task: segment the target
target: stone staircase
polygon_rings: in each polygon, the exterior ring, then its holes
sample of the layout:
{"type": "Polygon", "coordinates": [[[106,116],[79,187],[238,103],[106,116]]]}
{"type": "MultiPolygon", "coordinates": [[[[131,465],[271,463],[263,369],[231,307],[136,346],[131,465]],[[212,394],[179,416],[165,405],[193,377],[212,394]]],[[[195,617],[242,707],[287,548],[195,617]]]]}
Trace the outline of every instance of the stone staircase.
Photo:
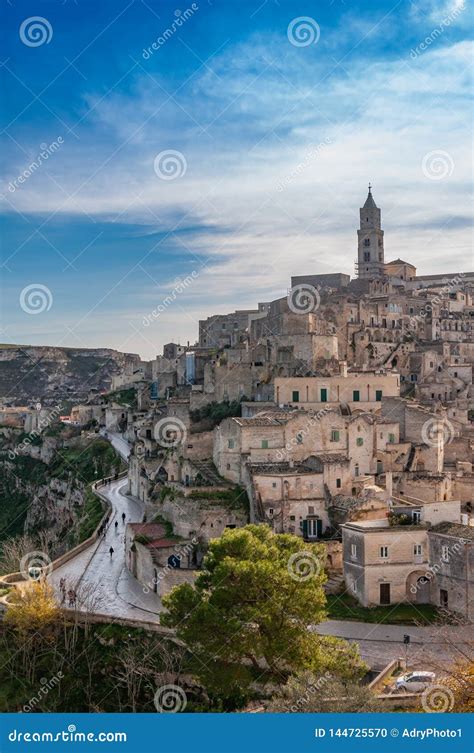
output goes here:
{"type": "Polygon", "coordinates": [[[329,574],[328,579],[324,585],[324,590],[326,594],[336,594],[340,593],[343,587],[344,583],[344,576],[341,574],[332,573],[334,574],[329,574]]]}
{"type": "Polygon", "coordinates": [[[192,462],[193,466],[197,469],[202,477],[207,483],[210,486],[219,486],[226,485],[227,482],[220,476],[212,460],[208,459],[209,460],[193,460],[192,462]]]}

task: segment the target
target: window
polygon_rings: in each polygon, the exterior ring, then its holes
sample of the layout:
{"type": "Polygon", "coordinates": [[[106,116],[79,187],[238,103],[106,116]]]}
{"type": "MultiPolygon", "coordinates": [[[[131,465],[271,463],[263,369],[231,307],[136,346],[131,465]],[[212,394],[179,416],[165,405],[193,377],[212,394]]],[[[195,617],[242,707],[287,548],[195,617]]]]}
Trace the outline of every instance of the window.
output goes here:
{"type": "Polygon", "coordinates": [[[303,434],[302,432],[298,432],[296,435],[296,438],[297,444],[302,444],[303,442],[303,434]]]}
{"type": "Polygon", "coordinates": [[[413,524],[419,524],[421,519],[421,512],[419,511],[414,511],[412,517],[413,524]]]}
{"type": "Polygon", "coordinates": [[[336,480],[336,488],[341,488],[341,480],[342,479],[338,478],[336,480]]]}
{"type": "Polygon", "coordinates": [[[358,390],[354,390],[353,393],[353,401],[355,402],[359,402],[360,400],[360,391],[358,390]]]}
{"type": "Polygon", "coordinates": [[[414,547],[414,556],[421,556],[422,554],[422,545],[420,544],[415,544],[414,547]]]}
{"type": "Polygon", "coordinates": [[[273,482],[272,485],[273,488],[276,488],[277,487],[277,483],[275,482],[273,482]]]}
{"type": "Polygon", "coordinates": [[[382,399],[383,394],[382,390],[376,390],[376,394],[375,392],[376,397],[376,401],[380,402],[382,399]]]}
{"type": "Polygon", "coordinates": [[[269,515],[273,516],[274,512],[274,509],[273,508],[269,508],[269,515]]]}
{"type": "Polygon", "coordinates": [[[228,442],[228,449],[233,449],[234,447],[234,439],[229,439],[228,442]]]}
{"type": "MultiPolygon", "coordinates": [[[[359,465],[357,463],[355,466],[354,472],[356,477],[358,477],[360,473],[359,465]]],[[[355,493],[354,491],[353,493],[355,493]]]]}
{"type": "Polygon", "coordinates": [[[440,589],[440,606],[444,607],[448,607],[448,591],[444,589],[440,589]]]}
{"type": "Polygon", "coordinates": [[[357,548],[356,544],[351,544],[351,558],[355,559],[357,556],[357,548]]]}
{"type": "Polygon", "coordinates": [[[370,240],[371,239],[367,238],[365,239],[364,240],[364,246],[366,247],[370,247],[370,240]]]}
{"type": "Polygon", "coordinates": [[[339,430],[332,430],[331,433],[331,442],[338,442],[340,439],[340,434],[339,430]]]}
{"type": "Polygon", "coordinates": [[[363,446],[364,442],[362,437],[357,437],[356,441],[356,445],[359,446],[363,446]]]}
{"type": "Polygon", "coordinates": [[[416,382],[417,380],[417,375],[415,374],[411,374],[410,377],[410,381],[412,382],[416,382]]]}
{"type": "Polygon", "coordinates": [[[449,562],[449,546],[445,545],[443,545],[442,548],[442,561],[445,562],[449,562]]]}
{"type": "Polygon", "coordinates": [[[295,521],[295,517],[294,515],[290,515],[290,521],[295,521]]]}
{"type": "Polygon", "coordinates": [[[370,261],[370,252],[366,252],[368,251],[364,252],[364,261],[370,261]]]}
{"type": "Polygon", "coordinates": [[[306,521],[307,525],[307,536],[310,538],[317,538],[321,535],[322,531],[322,521],[318,519],[309,519],[306,521]]]}
{"type": "Polygon", "coordinates": [[[391,433],[389,433],[388,438],[388,440],[390,444],[394,444],[395,442],[395,434],[391,433]]]}
{"type": "Polygon", "coordinates": [[[268,449],[268,440],[265,439],[261,441],[261,448],[264,449],[268,449]]]}
{"type": "Polygon", "coordinates": [[[327,388],[321,388],[320,391],[320,401],[323,402],[327,402],[328,398],[327,393],[327,388]]]}
{"type": "Polygon", "coordinates": [[[380,557],[384,559],[388,558],[388,546],[381,546],[380,549],[380,557]]]}
{"type": "Polygon", "coordinates": [[[292,394],[292,402],[299,402],[299,391],[293,391],[292,394]]]}

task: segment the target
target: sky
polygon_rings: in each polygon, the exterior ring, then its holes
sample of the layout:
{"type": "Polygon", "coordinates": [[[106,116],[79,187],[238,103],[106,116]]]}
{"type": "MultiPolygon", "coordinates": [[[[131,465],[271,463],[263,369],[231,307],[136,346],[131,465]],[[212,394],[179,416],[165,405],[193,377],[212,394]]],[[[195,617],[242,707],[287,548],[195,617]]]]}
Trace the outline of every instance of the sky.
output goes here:
{"type": "Polygon", "coordinates": [[[170,3],[166,0],[0,0],[1,32],[1,299],[0,342],[77,347],[111,347],[153,359],[167,342],[195,342],[200,319],[285,296],[292,275],[340,272],[354,275],[359,214],[370,180],[376,204],[382,208],[386,261],[400,257],[416,265],[420,274],[471,270],[470,211],[472,168],[470,153],[471,111],[472,7],[460,0],[385,1],[203,0],[170,3]]]}

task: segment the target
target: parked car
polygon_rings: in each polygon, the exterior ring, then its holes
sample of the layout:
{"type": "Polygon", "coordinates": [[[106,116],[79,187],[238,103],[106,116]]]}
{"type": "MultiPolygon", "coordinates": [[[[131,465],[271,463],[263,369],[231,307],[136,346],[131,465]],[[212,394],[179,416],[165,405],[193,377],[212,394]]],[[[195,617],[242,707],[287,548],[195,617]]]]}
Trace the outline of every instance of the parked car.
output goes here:
{"type": "Polygon", "coordinates": [[[425,690],[428,686],[434,682],[436,677],[435,673],[428,671],[414,671],[405,674],[397,678],[395,685],[397,690],[402,690],[406,692],[420,692],[425,690]]]}

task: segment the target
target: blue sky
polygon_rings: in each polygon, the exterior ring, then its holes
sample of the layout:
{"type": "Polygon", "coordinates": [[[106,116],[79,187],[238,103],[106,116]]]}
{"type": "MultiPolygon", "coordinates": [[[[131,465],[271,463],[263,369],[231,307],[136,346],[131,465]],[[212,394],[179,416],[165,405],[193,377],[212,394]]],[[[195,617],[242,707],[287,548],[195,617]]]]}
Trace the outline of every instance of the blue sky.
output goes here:
{"type": "Polygon", "coordinates": [[[2,269],[2,342],[115,348],[154,357],[165,342],[196,340],[199,319],[285,295],[291,275],[335,271],[353,274],[359,208],[365,200],[369,179],[382,214],[387,261],[400,256],[413,262],[422,274],[472,268],[469,231],[471,88],[470,76],[472,8],[458,0],[378,2],[267,0],[202,0],[195,2],[140,1],[2,0],[2,101],[2,269]],[[167,295],[178,288],[175,300],[150,318],[167,295]],[[40,297],[24,306],[34,288],[40,286],[40,297]],[[38,37],[29,19],[40,16],[38,37]]]}

